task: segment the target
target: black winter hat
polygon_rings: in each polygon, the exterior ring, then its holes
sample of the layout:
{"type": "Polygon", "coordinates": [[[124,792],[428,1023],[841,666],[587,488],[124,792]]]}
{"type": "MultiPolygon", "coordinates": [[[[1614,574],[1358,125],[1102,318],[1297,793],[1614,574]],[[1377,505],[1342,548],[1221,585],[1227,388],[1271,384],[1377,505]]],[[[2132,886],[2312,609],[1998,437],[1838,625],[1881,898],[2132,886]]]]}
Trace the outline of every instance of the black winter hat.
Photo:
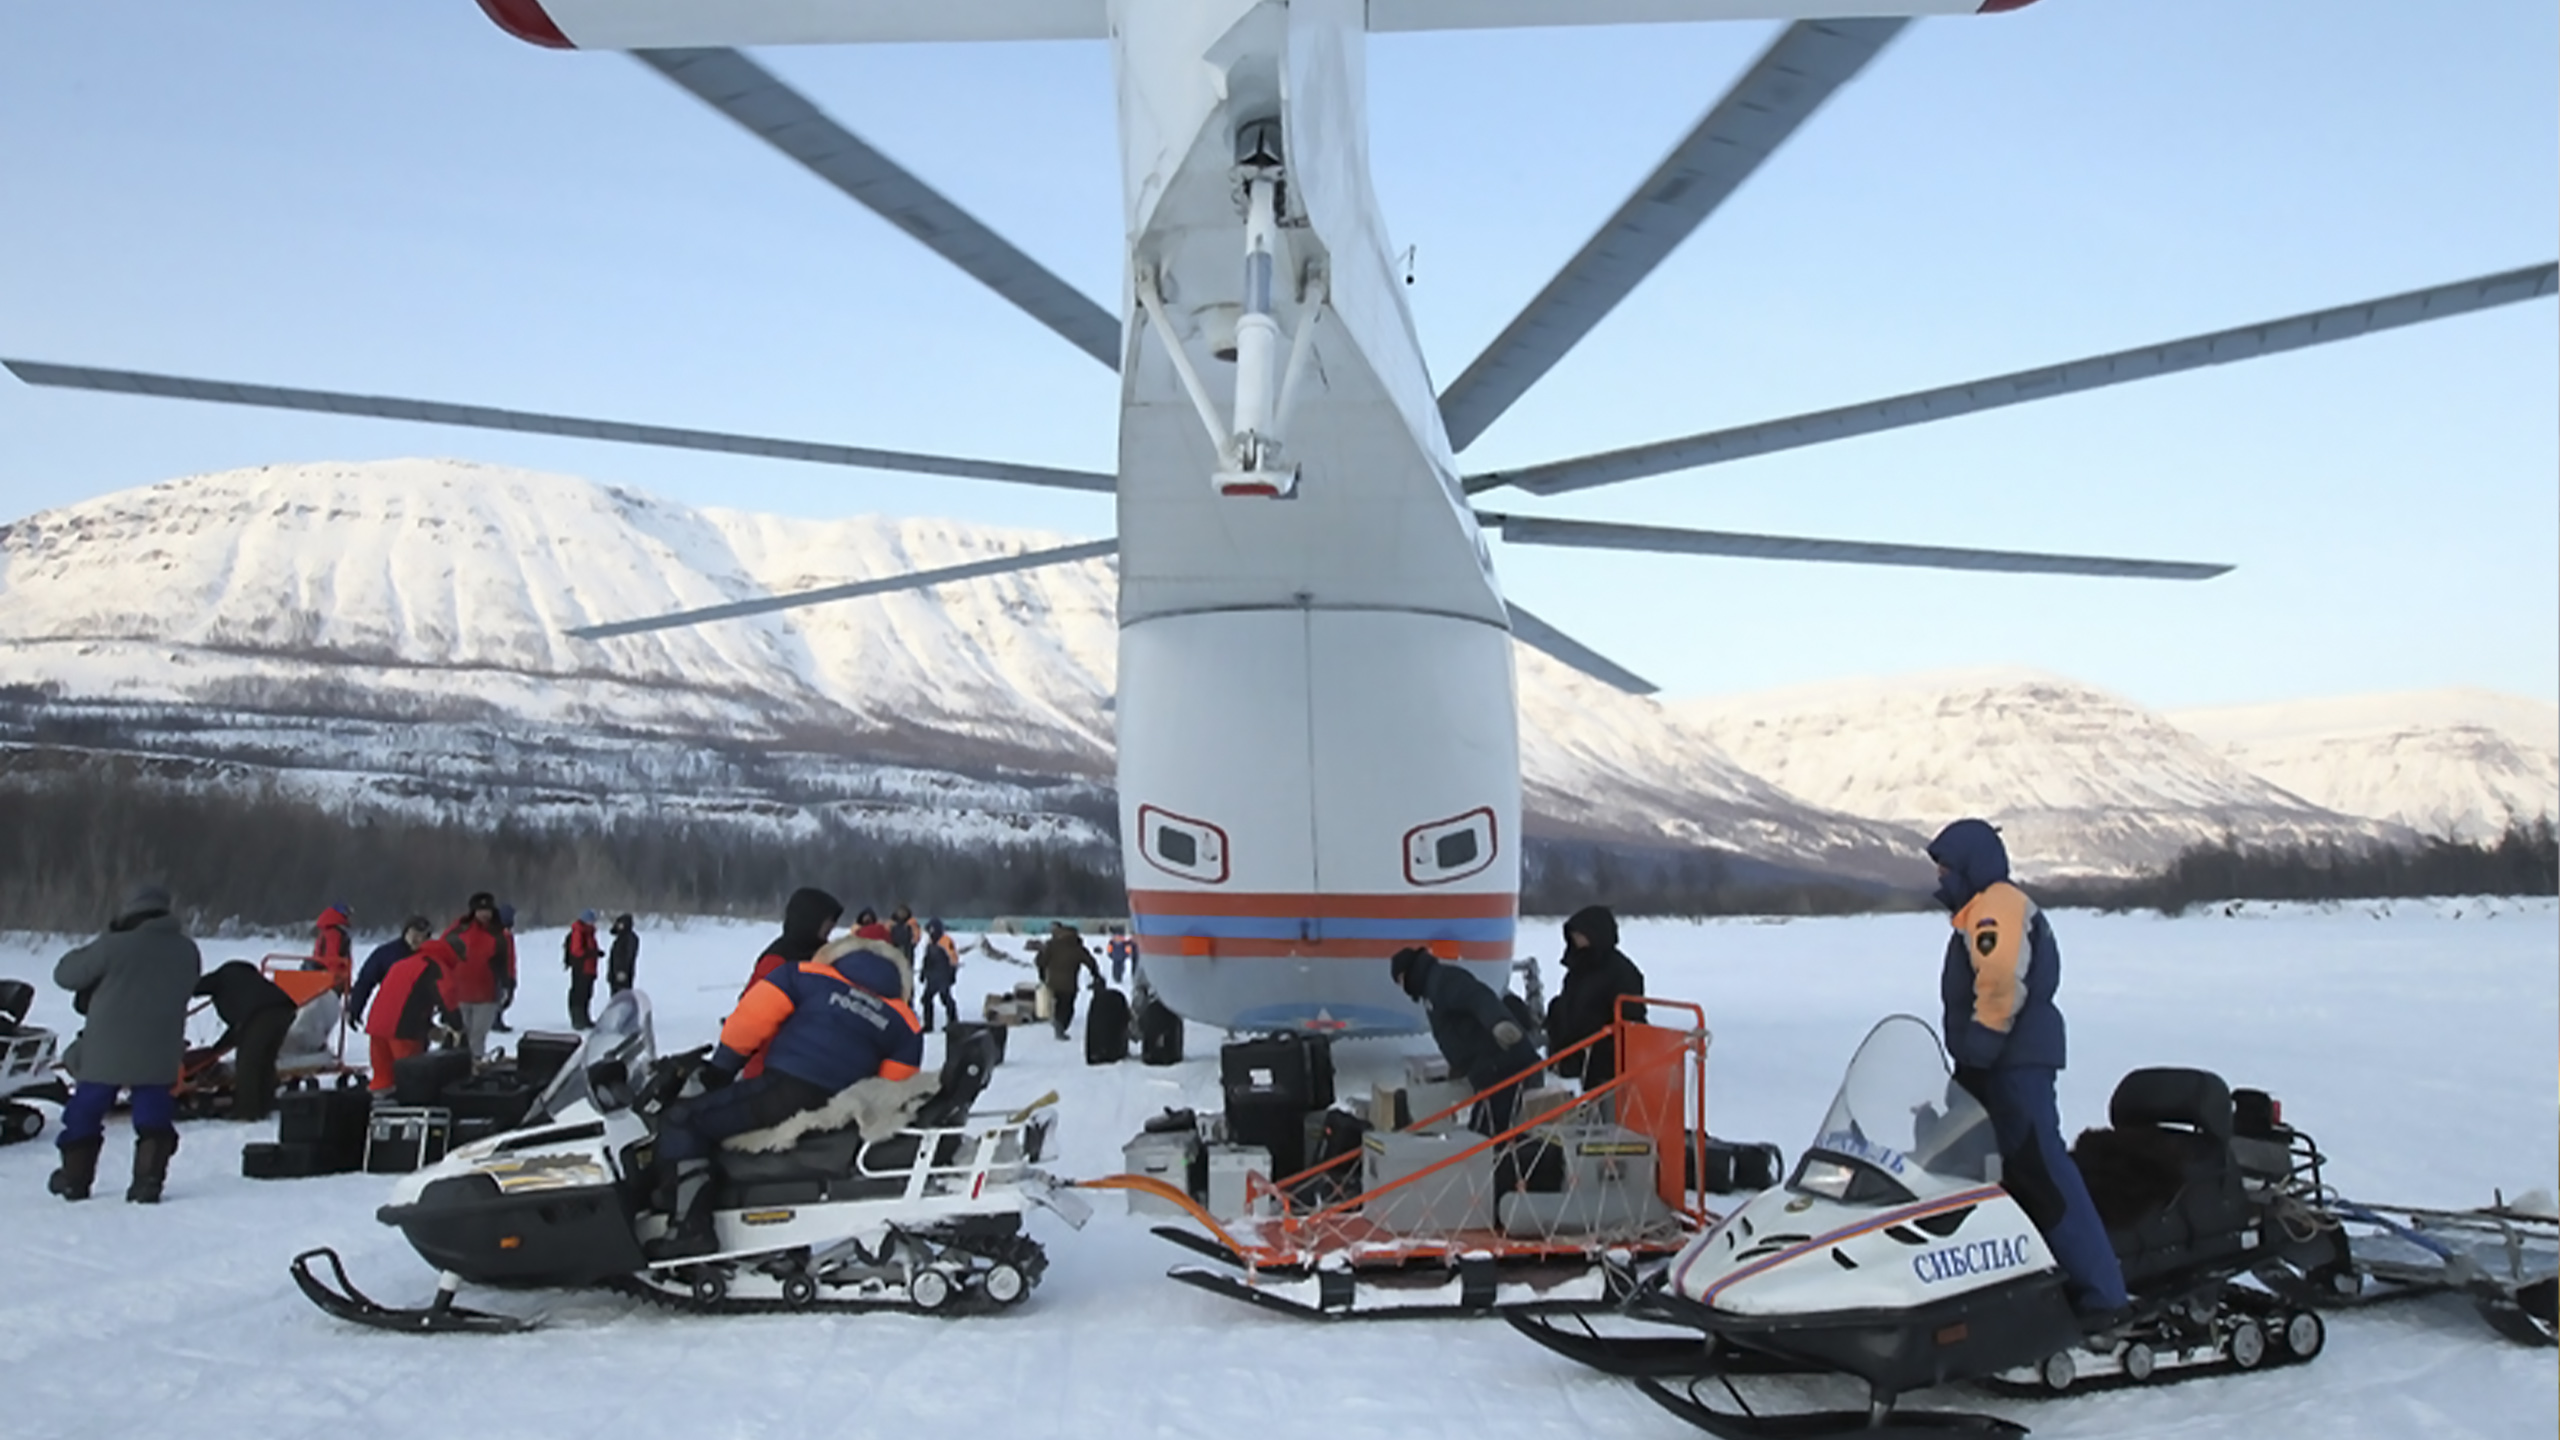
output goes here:
{"type": "Polygon", "coordinates": [[[1567,947],[1571,947],[1570,935],[1577,933],[1582,935],[1595,947],[1603,949],[1615,948],[1619,939],[1618,926],[1611,911],[1606,906],[1592,905],[1580,909],[1564,922],[1567,947]]]}
{"type": "Polygon", "coordinates": [[[1426,947],[1407,947],[1396,952],[1390,959],[1390,973],[1395,982],[1410,996],[1419,997],[1418,985],[1437,963],[1437,957],[1426,947]]]}

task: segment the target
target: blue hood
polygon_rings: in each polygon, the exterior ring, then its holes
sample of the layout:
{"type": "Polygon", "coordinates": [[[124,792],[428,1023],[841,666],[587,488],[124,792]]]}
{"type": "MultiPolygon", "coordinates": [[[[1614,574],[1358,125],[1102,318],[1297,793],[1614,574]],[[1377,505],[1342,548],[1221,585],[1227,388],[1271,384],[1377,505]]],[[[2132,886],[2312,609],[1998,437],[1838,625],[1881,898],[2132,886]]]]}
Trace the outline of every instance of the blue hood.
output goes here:
{"type": "Polygon", "coordinates": [[[2009,857],[1996,829],[1983,820],[1967,817],[1949,825],[1927,846],[1927,856],[1949,872],[1936,892],[1936,898],[1952,912],[1960,910],[1989,886],[2009,879],[2009,857]]]}

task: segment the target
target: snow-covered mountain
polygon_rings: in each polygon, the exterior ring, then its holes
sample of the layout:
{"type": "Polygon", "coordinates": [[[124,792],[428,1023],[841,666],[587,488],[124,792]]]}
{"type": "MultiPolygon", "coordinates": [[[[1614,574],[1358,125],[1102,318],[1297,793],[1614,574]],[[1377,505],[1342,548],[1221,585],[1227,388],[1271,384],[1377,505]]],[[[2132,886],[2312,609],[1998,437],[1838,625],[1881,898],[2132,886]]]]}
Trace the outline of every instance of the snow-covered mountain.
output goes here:
{"type": "MultiPolygon", "coordinates": [[[[0,659],[8,679],[72,700],[486,729],[531,726],[571,735],[618,734],[642,744],[696,737],[866,760],[1106,778],[1111,770],[1116,637],[1113,569],[1102,561],[598,643],[565,638],[573,626],[959,563],[1061,543],[1055,535],[869,517],[817,522],[688,507],[583,480],[444,460],[281,466],[195,477],[100,498],[0,528],[0,659]]],[[[1695,844],[1875,877],[1912,878],[1910,837],[1890,827],[1809,807],[1664,725],[1662,712],[1524,650],[1528,785],[1538,829],[1590,839],[1695,844]]],[[[332,766],[360,764],[359,743],[328,741],[332,766]]]]}
{"type": "Polygon", "coordinates": [[[2350,819],[2277,787],[2161,717],[2101,690],[2028,670],[1984,670],[1832,684],[1736,698],[1679,702],[1670,707],[1677,719],[1754,773],[1815,804],[1925,830],[1961,815],[1983,815],[2001,826],[2025,874],[2095,875],[2158,867],[2190,845],[2232,838],[2245,845],[2279,845],[2332,836],[2385,837],[2393,827],[2367,819],[2350,819]]]}
{"type": "MultiPolygon", "coordinates": [[[[441,804],[475,785],[569,806],[581,795],[751,810],[784,795],[802,820],[833,806],[877,815],[951,802],[1023,837],[1085,835],[1112,767],[1116,576],[1100,561],[605,642],[566,639],[570,627],[1007,555],[1065,537],[928,520],[799,520],[682,505],[586,480],[439,459],[268,467],[168,481],[0,526],[0,697],[115,731],[124,746],[301,770],[300,790],[388,804],[441,804]],[[1075,797],[1068,818],[1030,818],[1059,794],[1075,797]]],[[[2430,817],[2524,813],[2560,771],[2549,705],[2483,727],[2404,708],[2387,742],[2358,716],[2194,720],[2216,745],[2120,699],[2053,677],[2017,672],[1927,677],[1669,705],[1616,692],[1525,648],[1520,651],[1524,780],[1533,831],[1551,836],[1713,848],[1786,865],[1906,882],[1925,875],[1915,836],[1958,814],[1985,813],[2008,826],[2031,874],[2114,874],[2156,866],[2199,839],[2273,843],[2442,829],[2430,817]],[[2355,758],[2375,744],[2402,758],[2386,785],[2355,758]]]]}
{"type": "Polygon", "coordinates": [[[2441,690],[2338,698],[2170,713],[2168,720],[2213,745],[2239,765],[2298,795],[2342,813],[2388,819],[2426,834],[2478,841],[2495,838],[2512,823],[2547,818],[2560,811],[2560,707],[2543,701],[2474,690],[2441,690]]]}

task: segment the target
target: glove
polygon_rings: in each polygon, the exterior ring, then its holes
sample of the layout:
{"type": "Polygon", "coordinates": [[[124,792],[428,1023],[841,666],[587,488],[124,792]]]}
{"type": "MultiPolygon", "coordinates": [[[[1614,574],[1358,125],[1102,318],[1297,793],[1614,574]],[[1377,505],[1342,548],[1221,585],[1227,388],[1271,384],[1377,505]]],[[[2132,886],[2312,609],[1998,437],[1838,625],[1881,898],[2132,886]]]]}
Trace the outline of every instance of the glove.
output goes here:
{"type": "Polygon", "coordinates": [[[705,1064],[698,1073],[700,1081],[706,1091],[723,1088],[730,1084],[736,1077],[732,1071],[715,1064],[705,1064]]]}
{"type": "Polygon", "coordinates": [[[1518,1047],[1526,1039],[1523,1030],[1514,1022],[1506,1020],[1493,1027],[1492,1035],[1500,1047],[1506,1050],[1518,1047]]]}

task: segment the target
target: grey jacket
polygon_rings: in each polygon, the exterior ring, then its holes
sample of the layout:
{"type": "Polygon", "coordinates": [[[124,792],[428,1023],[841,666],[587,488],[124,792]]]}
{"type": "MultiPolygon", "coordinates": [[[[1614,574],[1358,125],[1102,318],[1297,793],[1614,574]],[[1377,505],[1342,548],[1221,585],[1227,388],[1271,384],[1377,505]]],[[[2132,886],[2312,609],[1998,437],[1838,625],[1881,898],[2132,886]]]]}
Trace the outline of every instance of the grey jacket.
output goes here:
{"type": "Polygon", "coordinates": [[[84,997],[85,1028],[65,1060],[79,1082],[149,1087],[174,1083],[180,1073],[187,1015],[201,967],[199,952],[174,915],[154,914],[128,930],[112,930],[65,955],[54,970],[55,984],[84,997]]]}

